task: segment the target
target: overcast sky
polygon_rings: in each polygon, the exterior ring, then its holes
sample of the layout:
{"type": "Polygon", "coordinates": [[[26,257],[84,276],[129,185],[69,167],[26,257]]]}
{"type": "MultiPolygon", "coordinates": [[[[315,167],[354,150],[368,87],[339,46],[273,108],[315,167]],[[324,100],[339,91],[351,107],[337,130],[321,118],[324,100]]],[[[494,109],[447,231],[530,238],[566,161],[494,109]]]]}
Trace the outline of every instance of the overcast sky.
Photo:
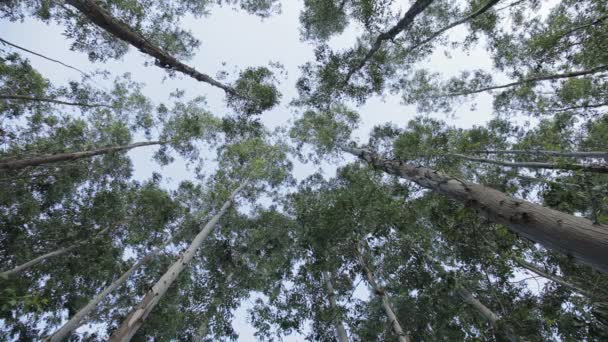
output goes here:
{"type": "MultiPolygon", "coordinates": [[[[286,124],[295,117],[294,111],[287,105],[296,94],[294,85],[299,75],[299,66],[314,59],[313,46],[299,40],[299,17],[302,1],[283,1],[281,14],[264,20],[229,8],[214,8],[210,16],[197,19],[187,18],[183,21],[183,28],[191,30],[202,43],[194,58],[186,63],[212,76],[223,70],[233,72],[251,66],[267,66],[270,61],[279,62],[284,65],[288,74],[286,79],[281,79],[282,105],[262,115],[262,121],[270,128],[286,124]]],[[[167,74],[158,67],[144,65],[150,58],[133,49],[122,59],[101,64],[91,64],[84,53],[69,51],[70,42],[62,34],[62,27],[48,25],[35,21],[20,23],[0,22],[0,37],[9,41],[72,65],[87,72],[100,68],[106,69],[116,76],[130,71],[134,80],[146,84],[144,94],[156,101],[166,101],[169,93],[177,89],[185,89],[188,97],[203,95],[207,98],[211,111],[217,115],[227,114],[223,91],[187,77],[179,77],[162,81],[167,74]]],[[[367,134],[374,125],[390,122],[402,126],[416,115],[414,107],[401,105],[398,96],[388,96],[384,99],[373,98],[365,105],[357,109],[361,116],[361,127],[355,134],[362,141],[366,141],[367,134]]],[[[150,159],[155,148],[138,148],[130,152],[134,165],[136,179],[147,179],[154,170],[173,180],[166,185],[172,188],[180,180],[189,178],[191,174],[183,163],[177,162],[162,169],[150,159]]],[[[435,71],[450,75],[471,67],[488,69],[491,65],[488,55],[482,50],[475,50],[469,55],[452,51],[452,58],[447,58],[439,51],[429,62],[429,66],[435,71]]],[[[483,124],[491,118],[491,104],[489,96],[482,95],[476,100],[477,110],[472,112],[464,105],[454,118],[436,115],[459,127],[468,127],[483,124]]],[[[77,72],[40,58],[23,53],[41,73],[55,84],[60,85],[71,79],[79,80],[81,76],[77,72]]],[[[240,335],[240,341],[253,341],[253,329],[246,323],[245,316],[247,304],[237,311],[235,326],[240,335]]],[[[349,47],[355,42],[356,29],[351,29],[331,41],[332,48],[349,47]]],[[[299,180],[313,173],[317,166],[297,164],[295,175],[299,180]]],[[[329,166],[324,167],[327,176],[333,175],[337,165],[329,166]]],[[[462,30],[455,29],[451,33],[455,38],[462,34],[462,30]]],[[[301,341],[303,337],[295,336],[288,340],[301,341]]],[[[404,7],[409,1],[400,1],[400,6],[404,7]]]]}

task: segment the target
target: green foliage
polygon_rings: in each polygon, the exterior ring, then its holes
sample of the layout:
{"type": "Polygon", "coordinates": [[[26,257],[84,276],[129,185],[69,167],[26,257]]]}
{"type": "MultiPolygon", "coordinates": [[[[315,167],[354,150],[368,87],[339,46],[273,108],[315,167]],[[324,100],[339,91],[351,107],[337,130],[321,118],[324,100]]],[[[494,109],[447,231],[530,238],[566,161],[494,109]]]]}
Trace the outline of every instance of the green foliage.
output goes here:
{"type": "Polygon", "coordinates": [[[276,80],[271,70],[264,67],[249,68],[240,73],[239,79],[235,83],[233,87],[235,94],[227,94],[227,105],[238,113],[246,116],[257,115],[276,106],[279,102],[281,95],[275,84],[276,80]]]}

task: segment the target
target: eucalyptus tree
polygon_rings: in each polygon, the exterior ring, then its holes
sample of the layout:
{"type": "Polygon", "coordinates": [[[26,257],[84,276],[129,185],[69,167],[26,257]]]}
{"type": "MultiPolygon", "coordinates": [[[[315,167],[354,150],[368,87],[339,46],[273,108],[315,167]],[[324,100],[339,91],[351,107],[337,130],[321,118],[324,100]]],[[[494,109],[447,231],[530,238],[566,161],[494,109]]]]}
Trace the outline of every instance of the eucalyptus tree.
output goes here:
{"type": "Polygon", "coordinates": [[[605,254],[608,238],[604,225],[576,216],[513,197],[506,193],[472,182],[438,172],[432,169],[401,160],[390,159],[371,151],[346,145],[345,141],[354,125],[353,121],[321,112],[312,112],[311,116],[330,116],[329,120],[343,120],[337,125],[316,125],[321,120],[301,120],[296,123],[292,136],[299,140],[317,143],[319,151],[342,151],[352,154],[373,166],[389,174],[404,178],[430,190],[443,194],[475,210],[481,215],[508,228],[514,232],[538,243],[549,249],[571,256],[578,261],[601,271],[607,271],[605,254]],[[323,135],[332,138],[320,140],[323,135]],[[335,127],[346,128],[341,130],[335,127]]]}

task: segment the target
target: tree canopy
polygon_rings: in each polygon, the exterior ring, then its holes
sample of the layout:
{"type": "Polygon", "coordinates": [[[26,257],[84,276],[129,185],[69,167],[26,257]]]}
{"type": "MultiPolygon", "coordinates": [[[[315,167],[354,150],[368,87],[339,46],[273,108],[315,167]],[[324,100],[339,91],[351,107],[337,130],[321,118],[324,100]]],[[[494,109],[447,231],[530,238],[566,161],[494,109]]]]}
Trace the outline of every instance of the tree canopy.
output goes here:
{"type": "MultiPolygon", "coordinates": [[[[242,327],[250,324],[255,340],[362,341],[608,341],[608,2],[600,0],[405,0],[305,0],[297,3],[275,0],[112,0],[8,1],[0,3],[0,28],[41,24],[60,29],[62,47],[45,51],[5,37],[0,38],[0,341],[243,341],[242,327]],[[263,39],[272,40],[293,28],[310,57],[293,71],[260,45],[241,59],[268,58],[267,65],[221,63],[222,70],[204,70],[199,57],[211,54],[195,25],[230,11],[281,28],[263,39]],[[134,53],[151,74],[117,72],[116,63],[132,63],[134,53]],[[163,90],[160,98],[144,80],[160,69],[165,78],[152,85],[163,90]],[[374,102],[398,100],[393,113],[378,113],[374,102]],[[455,118],[466,112],[472,123],[464,126],[455,118]],[[67,50],[84,60],[58,57],[67,50]],[[270,115],[281,115],[279,125],[268,120],[270,115]],[[179,89],[167,86],[169,80],[178,80],[179,89]],[[61,80],[67,70],[79,76],[61,80]],[[221,101],[208,101],[218,89],[221,101]],[[442,64],[460,63],[448,72],[442,64]]],[[[237,20],[214,32],[226,47],[236,43],[229,35],[249,29],[237,20]]]]}

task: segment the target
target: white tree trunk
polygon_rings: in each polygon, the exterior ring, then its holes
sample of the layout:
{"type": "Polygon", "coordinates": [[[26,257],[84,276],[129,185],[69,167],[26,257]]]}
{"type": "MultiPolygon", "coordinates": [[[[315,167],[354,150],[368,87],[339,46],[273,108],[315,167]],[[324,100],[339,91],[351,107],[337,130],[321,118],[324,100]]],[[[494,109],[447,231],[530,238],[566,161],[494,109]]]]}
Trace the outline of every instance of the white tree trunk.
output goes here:
{"type": "Polygon", "coordinates": [[[186,266],[194,257],[197,251],[218,222],[232,204],[237,194],[249,183],[246,181],[236,189],[232,193],[216,215],[211,219],[197,235],[183,254],[169,268],[166,272],[147,293],[142,300],[131,312],[125,319],[119,327],[112,335],[109,341],[114,342],[119,342],[130,341],[137,331],[142,325],[147,317],[182,271],[186,268],[186,266]]]}
{"type": "Polygon", "coordinates": [[[163,249],[158,249],[149,253],[137,262],[117,279],[91,300],[86,306],[81,309],[67,322],[51,336],[46,340],[52,342],[59,342],[64,340],[69,337],[72,332],[79,327],[87,316],[96,309],[97,305],[116,289],[126,282],[133,273],[141,266],[149,261],[163,249]]]}
{"type": "MultiPolygon", "coordinates": [[[[335,297],[335,293],[333,285],[331,280],[331,276],[330,272],[324,272],[323,277],[325,282],[325,286],[328,293],[328,296],[331,309],[335,312],[337,309],[337,305],[335,297]]],[[[347,342],[349,341],[347,333],[343,323],[341,319],[336,315],[334,319],[334,323],[336,331],[336,337],[339,342],[347,342]]]]}
{"type": "Polygon", "coordinates": [[[383,308],[388,318],[391,325],[393,331],[397,337],[400,342],[409,342],[411,341],[408,335],[404,331],[391,305],[389,296],[377,283],[370,268],[368,267],[360,250],[358,246],[356,246],[358,260],[367,278],[369,284],[373,289],[376,294],[381,298],[383,308]]]}
{"type": "Polygon", "coordinates": [[[85,244],[89,242],[93,241],[103,234],[110,230],[110,227],[107,227],[95,235],[92,239],[86,240],[82,240],[70,246],[61,248],[47,253],[37,257],[20,265],[18,265],[11,269],[0,273],[0,277],[5,278],[12,275],[20,273],[29,268],[36,265],[41,263],[46,260],[50,258],[62,255],[72,251],[85,244]]]}

